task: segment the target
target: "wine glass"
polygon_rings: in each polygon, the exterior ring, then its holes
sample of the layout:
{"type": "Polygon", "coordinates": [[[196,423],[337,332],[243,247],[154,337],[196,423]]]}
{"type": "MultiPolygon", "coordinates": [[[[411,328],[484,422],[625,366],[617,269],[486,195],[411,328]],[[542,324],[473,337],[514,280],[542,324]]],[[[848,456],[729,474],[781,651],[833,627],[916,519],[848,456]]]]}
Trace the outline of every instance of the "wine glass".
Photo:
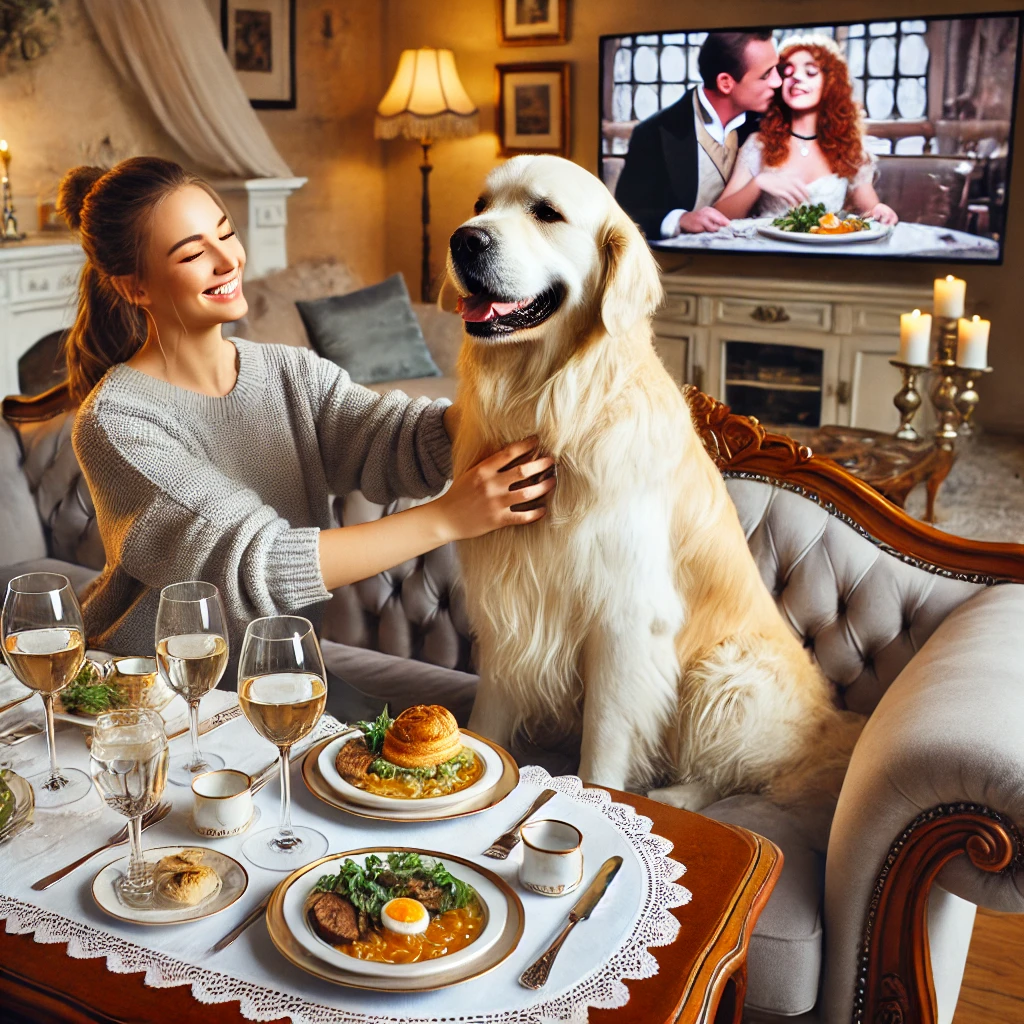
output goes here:
{"type": "Polygon", "coordinates": [[[124,906],[137,909],[151,906],[154,900],[155,882],[152,869],[146,864],[142,848],[142,818],[156,805],[163,793],[167,779],[168,745],[160,714],[149,709],[125,709],[102,714],[96,719],[90,751],[90,767],[93,780],[108,806],[129,819],[130,853],[127,871],[115,882],[115,890],[124,906]]]}
{"type": "Polygon", "coordinates": [[[77,769],[59,768],[56,761],[52,699],[75,679],[85,659],[85,632],[80,605],[68,579],[61,574],[36,572],[16,577],[9,582],[0,621],[3,655],[12,671],[22,684],[40,693],[44,704],[50,770],[29,778],[35,792],[35,806],[45,809],[63,807],[86,796],[92,788],[89,775],[77,769]]]}
{"type": "Polygon", "coordinates": [[[327,838],[312,828],[291,826],[290,790],[290,747],[313,730],[325,710],[327,687],[321,651],[311,623],[307,619],[296,616],[272,616],[255,620],[248,625],[242,645],[238,674],[238,698],[243,713],[259,734],[278,746],[280,752],[281,820],[280,826],[262,830],[249,838],[242,846],[243,855],[257,866],[274,870],[292,870],[325,854],[328,848],[327,838]]]}
{"type": "Polygon", "coordinates": [[[224,766],[224,759],[214,754],[202,754],[199,744],[199,705],[202,697],[217,686],[227,666],[229,651],[223,604],[217,586],[201,581],[185,581],[162,588],[156,620],[156,654],[161,675],[170,687],[185,698],[189,707],[191,753],[175,755],[170,761],[169,782],[188,787],[197,775],[224,766]]]}

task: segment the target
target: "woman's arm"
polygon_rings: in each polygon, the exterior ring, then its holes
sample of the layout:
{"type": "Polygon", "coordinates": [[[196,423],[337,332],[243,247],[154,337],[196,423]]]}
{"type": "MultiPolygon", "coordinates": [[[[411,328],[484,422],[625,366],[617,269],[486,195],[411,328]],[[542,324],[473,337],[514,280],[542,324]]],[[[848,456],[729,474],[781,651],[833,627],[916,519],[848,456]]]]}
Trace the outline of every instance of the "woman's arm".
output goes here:
{"type": "Polygon", "coordinates": [[[863,216],[870,217],[882,224],[895,225],[899,220],[898,216],[892,208],[880,201],[875,189],[871,183],[866,183],[851,189],[848,194],[850,204],[854,210],[863,216]]]}
{"type": "Polygon", "coordinates": [[[738,166],[722,196],[714,207],[731,219],[741,218],[748,215],[763,192],[783,199],[792,207],[800,205],[808,200],[809,194],[807,187],[792,170],[784,168],[763,171],[755,176],[747,168],[738,166]]]}
{"type": "Polygon", "coordinates": [[[351,381],[345,370],[307,350],[297,357],[306,361],[302,369],[308,376],[302,385],[308,388],[326,480],[333,493],[342,495],[358,489],[372,502],[385,505],[399,497],[425,497],[438,492],[451,476],[451,420],[445,416],[448,400],[411,399],[398,390],[380,394],[351,381]]]}
{"type": "Polygon", "coordinates": [[[543,500],[555,485],[550,457],[534,459],[518,466],[510,464],[535,450],[536,439],[527,439],[510,445],[458,477],[446,493],[431,502],[367,523],[321,531],[319,547],[321,573],[327,590],[362,580],[451,541],[473,538],[501,527],[522,525],[536,521],[545,515],[545,507],[519,508],[543,500]]]}

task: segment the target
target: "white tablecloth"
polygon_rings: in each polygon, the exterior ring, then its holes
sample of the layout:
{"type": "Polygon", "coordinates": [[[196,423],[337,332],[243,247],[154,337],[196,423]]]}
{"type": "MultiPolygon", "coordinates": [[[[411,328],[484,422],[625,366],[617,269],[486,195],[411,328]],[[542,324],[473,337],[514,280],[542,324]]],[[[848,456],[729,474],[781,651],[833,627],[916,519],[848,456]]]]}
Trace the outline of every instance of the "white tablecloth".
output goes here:
{"type": "Polygon", "coordinates": [[[680,235],[674,238],[657,240],[653,244],[655,248],[673,251],[698,250],[840,256],[877,256],[993,260],[998,258],[999,249],[997,241],[963,232],[937,226],[900,222],[887,238],[873,242],[847,242],[843,244],[829,245],[781,241],[763,236],[756,229],[757,219],[735,219],[722,231],[680,235]]]}
{"type": "MultiPolygon", "coordinates": [[[[207,957],[207,948],[236,924],[285,876],[244,863],[251,879],[247,892],[235,905],[215,917],[189,925],[155,928],[129,925],[106,917],[94,904],[89,887],[99,868],[125,855],[126,847],[101,855],[44,892],[32,892],[30,883],[106,840],[124,821],[92,794],[66,814],[38,813],[35,827],[0,847],[0,917],[6,917],[8,932],[33,932],[37,942],[68,942],[71,957],[106,955],[108,969],[118,973],[146,970],[146,984],[161,986],[190,984],[194,996],[205,1003],[237,999],[249,1020],[266,1020],[289,1014],[296,1023],[428,1021],[503,1022],[586,1021],[588,1007],[622,1007],[629,999],[622,979],[651,977],[658,968],[647,947],[673,942],[679,925],[668,909],[689,902],[690,893],[674,882],[686,869],[668,857],[671,843],[650,834],[650,821],[598,790],[585,790],[574,776],[551,779],[541,768],[525,768],[519,788],[498,806],[475,816],[446,822],[402,825],[355,818],[333,810],[310,795],[293,768],[294,822],[314,826],[328,836],[332,853],[374,844],[416,847],[459,854],[493,869],[519,891],[526,910],[526,929],[518,948],[498,970],[474,981],[434,993],[410,994],[364,992],[324,983],[292,967],[277,951],[260,921],[219,955],[207,957]],[[559,791],[544,813],[575,823],[584,834],[585,879],[589,880],[608,855],[623,855],[623,869],[590,920],[577,927],[558,959],[548,985],[539,994],[518,986],[518,976],[544,949],[563,924],[575,898],[549,899],[527,893],[517,886],[518,851],[505,863],[480,857],[480,852],[522,812],[546,784],[559,791]]],[[[253,772],[272,761],[276,750],[240,718],[203,738],[203,746],[221,754],[229,765],[253,772]]],[[[186,826],[192,791],[168,784],[165,796],[173,801],[173,813],[144,833],[145,845],[211,845],[235,857],[245,836],[217,841],[200,840],[186,826]]],[[[45,742],[39,737],[13,748],[0,748],[22,775],[45,766],[45,742]]],[[[61,764],[86,768],[87,754],[80,730],[63,725],[56,736],[61,764]]],[[[257,796],[262,828],[277,821],[279,790],[275,782],[257,796]]],[[[232,692],[216,691],[203,700],[202,717],[235,700],[232,692]]],[[[337,729],[337,723],[325,718],[320,729],[337,729]]],[[[173,742],[172,749],[189,741],[184,737],[173,742]]]]}

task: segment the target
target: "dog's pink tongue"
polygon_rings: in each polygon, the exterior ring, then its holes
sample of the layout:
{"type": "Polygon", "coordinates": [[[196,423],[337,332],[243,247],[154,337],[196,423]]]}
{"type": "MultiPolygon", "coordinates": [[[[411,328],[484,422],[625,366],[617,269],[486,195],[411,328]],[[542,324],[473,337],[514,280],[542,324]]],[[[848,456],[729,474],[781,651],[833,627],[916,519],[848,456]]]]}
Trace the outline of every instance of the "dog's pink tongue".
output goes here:
{"type": "Polygon", "coordinates": [[[505,315],[528,304],[530,300],[522,300],[511,302],[503,302],[493,301],[484,294],[460,297],[457,308],[464,321],[477,322],[488,321],[497,317],[505,315]]]}

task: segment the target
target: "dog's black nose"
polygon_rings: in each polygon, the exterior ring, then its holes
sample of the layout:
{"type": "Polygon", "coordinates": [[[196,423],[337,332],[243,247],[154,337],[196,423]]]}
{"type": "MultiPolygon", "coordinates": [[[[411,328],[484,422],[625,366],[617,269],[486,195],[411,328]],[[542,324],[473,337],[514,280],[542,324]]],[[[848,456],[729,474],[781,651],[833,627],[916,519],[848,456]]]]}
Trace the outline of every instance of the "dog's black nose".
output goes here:
{"type": "Polygon", "coordinates": [[[492,242],[492,236],[484,230],[476,227],[464,226],[457,229],[451,237],[450,242],[451,249],[454,255],[474,256],[489,248],[492,242]]]}

